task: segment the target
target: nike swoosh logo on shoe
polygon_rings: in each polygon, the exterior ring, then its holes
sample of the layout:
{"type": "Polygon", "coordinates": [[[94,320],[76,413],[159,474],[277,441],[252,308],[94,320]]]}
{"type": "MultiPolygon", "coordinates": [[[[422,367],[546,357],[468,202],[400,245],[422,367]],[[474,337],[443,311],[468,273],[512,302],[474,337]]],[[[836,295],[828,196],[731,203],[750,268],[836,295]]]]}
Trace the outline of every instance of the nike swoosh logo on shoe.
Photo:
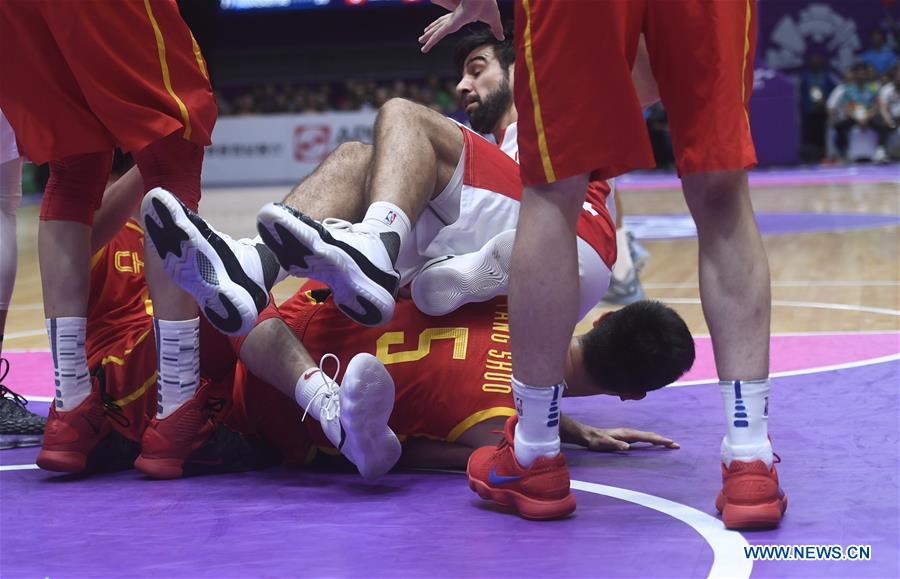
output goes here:
{"type": "Polygon", "coordinates": [[[303,378],[304,380],[308,380],[311,376],[318,372],[320,372],[320,369],[316,369],[306,372],[308,373],[303,374],[303,378]]]}
{"type": "Polygon", "coordinates": [[[492,485],[499,485],[508,483],[516,481],[522,478],[521,476],[508,476],[498,475],[496,472],[496,467],[492,467],[489,473],[488,481],[492,485]]]}

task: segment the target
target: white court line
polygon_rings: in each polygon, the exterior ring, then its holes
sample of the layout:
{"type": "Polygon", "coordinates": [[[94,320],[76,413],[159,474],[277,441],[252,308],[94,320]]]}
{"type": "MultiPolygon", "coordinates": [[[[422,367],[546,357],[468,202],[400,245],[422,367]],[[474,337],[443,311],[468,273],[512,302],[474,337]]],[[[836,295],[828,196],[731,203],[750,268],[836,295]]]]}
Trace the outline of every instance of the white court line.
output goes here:
{"type": "Polygon", "coordinates": [[[0,465],[0,472],[9,471],[35,470],[40,468],[35,464],[19,464],[17,465],[0,465]]]}
{"type": "MultiPolygon", "coordinates": [[[[879,308],[849,304],[816,302],[777,300],[772,300],[772,306],[799,307],[847,311],[854,311],[900,317],[900,310],[884,308],[879,308]]],[[[667,303],[680,304],[695,304],[699,305],[701,302],[699,298],[654,297],[653,299],[667,303]]]]}
{"type": "Polygon", "coordinates": [[[41,335],[46,335],[47,331],[46,328],[35,330],[31,330],[16,332],[12,332],[4,334],[4,342],[13,339],[21,338],[30,337],[41,335]]]}
{"type": "MultiPolygon", "coordinates": [[[[778,372],[770,374],[769,378],[779,378],[806,375],[873,365],[900,360],[900,353],[880,357],[838,364],[825,366],[778,372]]],[[[717,378],[678,382],[669,385],[665,388],[670,388],[708,384],[719,383],[717,378]]]]}
{"type": "Polygon", "coordinates": [[[578,490],[610,497],[629,502],[655,510],[674,518],[686,524],[696,531],[709,545],[713,551],[714,559],[708,575],[710,579],[728,578],[739,579],[749,578],[753,567],[753,561],[744,556],[744,548],[750,545],[739,532],[726,530],[720,520],[692,507],[649,494],[622,488],[575,480],[571,480],[571,488],[578,490]]]}
{"type": "MultiPolygon", "coordinates": [[[[623,488],[586,482],[572,479],[570,484],[572,489],[618,499],[657,511],[676,519],[688,525],[704,539],[713,551],[714,559],[708,575],[708,579],[749,579],[753,566],[753,561],[743,556],[744,548],[750,545],[739,532],[727,530],[719,519],[686,505],[653,495],[623,488]]],[[[38,469],[37,464],[20,464],[18,465],[0,465],[0,472],[38,469]]],[[[440,469],[420,469],[431,471],[461,473],[440,469]]]]}

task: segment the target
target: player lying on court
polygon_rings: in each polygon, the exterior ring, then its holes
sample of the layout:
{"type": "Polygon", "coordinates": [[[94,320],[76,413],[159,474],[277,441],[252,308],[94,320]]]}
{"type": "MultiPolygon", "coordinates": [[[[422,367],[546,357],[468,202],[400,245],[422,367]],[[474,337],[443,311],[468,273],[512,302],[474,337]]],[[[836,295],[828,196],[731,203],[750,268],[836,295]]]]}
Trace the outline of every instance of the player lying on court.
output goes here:
{"type": "MultiPolygon", "coordinates": [[[[499,146],[424,106],[393,98],[380,109],[374,128],[374,144],[344,143],[290,193],[282,204],[269,204],[260,211],[258,226],[263,239],[290,273],[328,283],[341,310],[361,324],[375,326],[389,321],[398,286],[410,285],[412,297],[423,313],[443,315],[470,301],[482,301],[506,292],[510,257],[521,192],[517,163],[516,112],[512,99],[514,53],[511,38],[499,43],[488,33],[469,36],[460,43],[456,60],[462,76],[456,90],[475,130],[492,134],[499,146]]],[[[174,271],[180,260],[167,260],[168,271],[181,287],[192,293],[213,325],[229,335],[246,333],[265,304],[270,283],[261,277],[256,252],[228,242],[213,244],[202,239],[170,196],[161,195],[145,200],[143,218],[157,224],[158,244],[165,248],[187,236],[194,241],[188,259],[205,259],[215,271],[216,283],[174,271]]],[[[580,316],[584,316],[605,294],[616,255],[612,194],[605,180],[591,183],[579,220],[577,241],[580,277],[580,316]]]]}
{"type": "MultiPolygon", "coordinates": [[[[183,410],[198,425],[189,439],[156,441],[157,453],[144,451],[136,467],[154,478],[176,478],[186,473],[256,468],[270,463],[270,453],[237,432],[258,437],[275,448],[288,463],[305,463],[317,447],[338,448],[367,479],[383,474],[395,464],[401,451],[394,432],[405,440],[403,465],[461,467],[474,448],[498,440],[494,430],[515,412],[509,392],[508,318],[503,297],[465,307],[440,319],[421,314],[410,300],[400,299],[394,320],[385,328],[360,328],[340,313],[328,290],[299,291],[278,308],[270,304],[246,338],[228,341],[204,323],[200,356],[201,394],[183,410]],[[312,361],[329,353],[351,363],[331,380],[312,361]],[[307,412],[314,420],[301,420],[307,412]]],[[[53,456],[64,451],[83,468],[123,468],[137,455],[141,434],[155,413],[155,343],[149,337],[152,312],[143,275],[141,227],[131,220],[93,258],[87,349],[95,387],[102,395],[106,410],[73,442],[62,443],[51,436],[38,458],[38,465],[55,471],[53,456]]],[[[642,302],[603,317],[587,335],[573,339],[570,347],[569,396],[608,394],[636,400],[678,378],[694,361],[693,341],[684,323],[675,312],[657,303],[642,302]]],[[[562,417],[566,441],[596,450],[623,450],[633,441],[678,448],[672,441],[656,434],[628,429],[599,429],[562,417]]],[[[108,204],[109,193],[99,214],[96,245],[112,230],[102,226],[122,220],[138,200],[108,204]]],[[[132,170],[109,191],[140,190],[139,176],[132,170]]]]}

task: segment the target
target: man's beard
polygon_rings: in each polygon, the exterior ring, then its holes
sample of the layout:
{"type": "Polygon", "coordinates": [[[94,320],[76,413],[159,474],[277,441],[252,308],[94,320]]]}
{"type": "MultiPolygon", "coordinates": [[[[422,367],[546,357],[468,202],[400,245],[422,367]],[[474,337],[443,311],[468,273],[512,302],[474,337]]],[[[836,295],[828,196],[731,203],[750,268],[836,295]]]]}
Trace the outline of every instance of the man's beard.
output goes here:
{"type": "Polygon", "coordinates": [[[479,104],[469,115],[469,121],[472,128],[479,133],[488,133],[493,131],[499,121],[508,110],[512,103],[513,96],[509,84],[508,78],[504,78],[497,89],[486,96],[483,100],[479,99],[479,104]]]}

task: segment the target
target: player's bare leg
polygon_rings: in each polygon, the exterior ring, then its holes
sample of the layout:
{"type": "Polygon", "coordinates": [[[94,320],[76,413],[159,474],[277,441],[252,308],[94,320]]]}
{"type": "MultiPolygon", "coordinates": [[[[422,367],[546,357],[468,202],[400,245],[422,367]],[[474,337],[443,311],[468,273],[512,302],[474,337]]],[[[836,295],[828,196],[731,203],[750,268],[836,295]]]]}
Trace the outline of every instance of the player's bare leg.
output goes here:
{"type": "Polygon", "coordinates": [[[88,456],[109,431],[109,424],[105,418],[99,390],[94,386],[88,369],[85,345],[93,205],[101,196],[111,164],[112,154],[99,152],[51,161],[51,177],[45,190],[38,233],[38,248],[47,330],[53,356],[56,389],[42,447],[36,462],[43,469],[65,472],[80,472],[85,468],[88,456]]]}
{"type": "Polygon", "coordinates": [[[505,505],[514,506],[521,515],[528,518],[554,518],[567,515],[575,510],[575,500],[569,488],[568,470],[560,450],[560,400],[565,386],[564,377],[569,342],[577,320],[580,296],[576,233],[576,224],[588,182],[587,175],[580,175],[548,185],[524,188],[511,266],[509,306],[513,375],[512,384],[518,415],[507,422],[503,441],[498,449],[483,447],[473,453],[467,468],[470,486],[481,496],[505,505]],[[522,479],[529,480],[527,486],[522,485],[522,479]]]}
{"type": "Polygon", "coordinates": [[[340,145],[309,175],[296,185],[284,199],[283,203],[318,221],[323,221],[327,218],[334,218],[354,222],[360,221],[364,216],[367,204],[368,179],[374,154],[374,146],[358,142],[347,142],[340,145]]]}
{"type": "Polygon", "coordinates": [[[262,322],[251,331],[241,347],[240,358],[250,371],[296,402],[307,413],[321,424],[323,431],[332,443],[356,466],[363,477],[369,479],[377,478],[391,469],[400,457],[401,447],[399,440],[387,425],[394,403],[394,383],[381,362],[369,354],[359,354],[350,361],[340,385],[314,362],[307,351],[281,319],[273,318],[262,322]]]}
{"type": "Polygon", "coordinates": [[[462,136],[457,125],[429,109],[398,98],[382,106],[375,127],[375,142],[369,178],[369,204],[361,223],[355,224],[339,220],[318,221],[308,214],[277,204],[269,204],[261,210],[258,222],[261,237],[277,255],[282,266],[293,275],[317,279],[328,284],[334,292],[335,301],[344,313],[362,325],[378,326],[389,321],[392,315],[399,277],[394,267],[399,251],[415,220],[430,199],[450,181],[462,150],[462,136]]]}
{"type": "Polygon", "coordinates": [[[726,415],[726,435],[722,444],[724,488],[716,503],[728,528],[767,527],[778,525],[788,502],[780,488],[773,464],[774,458],[767,428],[770,385],[768,379],[771,295],[768,260],[753,212],[745,170],[691,175],[682,179],[685,197],[698,229],[700,280],[700,290],[704,314],[710,330],[726,415]],[[755,488],[753,496],[747,494],[747,488],[755,488]],[[750,479],[756,486],[745,484],[750,479]]]}

